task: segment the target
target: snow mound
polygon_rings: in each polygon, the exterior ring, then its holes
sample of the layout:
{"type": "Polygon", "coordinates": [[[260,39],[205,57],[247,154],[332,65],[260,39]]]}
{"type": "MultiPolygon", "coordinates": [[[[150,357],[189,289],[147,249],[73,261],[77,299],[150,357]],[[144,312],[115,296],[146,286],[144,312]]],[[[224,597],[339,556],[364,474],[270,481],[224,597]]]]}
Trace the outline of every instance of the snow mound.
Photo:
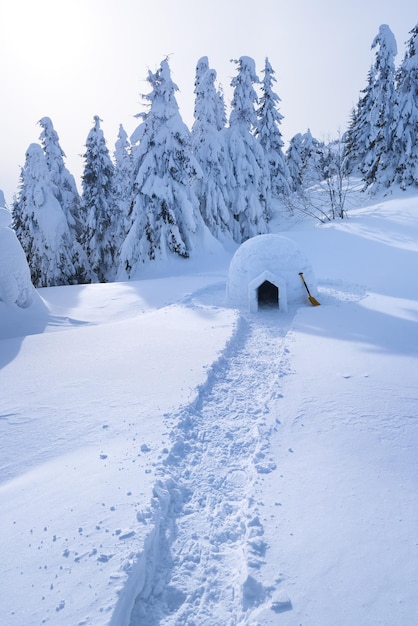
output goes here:
{"type": "Polygon", "coordinates": [[[0,208],[0,300],[6,304],[16,304],[20,307],[24,308],[30,305],[32,301],[34,290],[31,280],[29,267],[26,258],[25,254],[13,230],[9,227],[11,223],[11,214],[6,208],[0,208]]]}
{"type": "Polygon", "coordinates": [[[284,236],[273,234],[267,234],[254,237],[243,243],[238,249],[233,257],[229,268],[227,280],[227,301],[231,306],[248,307],[250,311],[255,312],[263,303],[277,306],[281,310],[286,311],[289,304],[307,302],[307,293],[299,274],[303,273],[312,295],[316,295],[317,291],[316,280],[310,263],[302,252],[293,241],[284,236]]]}

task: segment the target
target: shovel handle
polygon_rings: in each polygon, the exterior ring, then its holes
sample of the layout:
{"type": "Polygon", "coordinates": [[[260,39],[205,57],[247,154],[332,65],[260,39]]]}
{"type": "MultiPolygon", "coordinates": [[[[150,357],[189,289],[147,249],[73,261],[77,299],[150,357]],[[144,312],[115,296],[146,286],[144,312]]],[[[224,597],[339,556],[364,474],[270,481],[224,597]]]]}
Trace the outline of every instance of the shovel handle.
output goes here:
{"type": "Polygon", "coordinates": [[[299,272],[299,274],[302,280],[307,292],[310,297],[311,295],[309,289],[306,283],[302,272],[299,272]]]}

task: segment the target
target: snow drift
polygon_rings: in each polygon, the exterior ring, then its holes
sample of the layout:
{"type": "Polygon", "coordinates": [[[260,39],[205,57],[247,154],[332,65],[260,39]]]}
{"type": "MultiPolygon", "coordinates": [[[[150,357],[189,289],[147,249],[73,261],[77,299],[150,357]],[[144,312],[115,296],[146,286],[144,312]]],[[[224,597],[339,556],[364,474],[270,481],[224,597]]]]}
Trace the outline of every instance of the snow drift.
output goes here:
{"type": "Polygon", "coordinates": [[[32,302],[34,294],[34,289],[31,280],[29,267],[23,250],[14,232],[11,228],[12,220],[10,212],[6,209],[0,206],[0,301],[7,305],[16,305],[23,308],[28,307],[32,302]]]}

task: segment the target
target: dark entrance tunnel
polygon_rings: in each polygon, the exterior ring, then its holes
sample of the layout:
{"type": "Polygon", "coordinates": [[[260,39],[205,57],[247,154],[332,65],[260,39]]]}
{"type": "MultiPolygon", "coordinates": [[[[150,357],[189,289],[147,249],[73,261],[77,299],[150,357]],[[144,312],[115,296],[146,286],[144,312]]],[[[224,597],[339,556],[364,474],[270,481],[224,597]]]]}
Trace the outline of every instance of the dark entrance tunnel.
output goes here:
{"type": "Polygon", "coordinates": [[[258,287],[257,292],[258,303],[259,307],[264,307],[277,306],[279,301],[279,290],[277,286],[266,280],[258,287]]]}

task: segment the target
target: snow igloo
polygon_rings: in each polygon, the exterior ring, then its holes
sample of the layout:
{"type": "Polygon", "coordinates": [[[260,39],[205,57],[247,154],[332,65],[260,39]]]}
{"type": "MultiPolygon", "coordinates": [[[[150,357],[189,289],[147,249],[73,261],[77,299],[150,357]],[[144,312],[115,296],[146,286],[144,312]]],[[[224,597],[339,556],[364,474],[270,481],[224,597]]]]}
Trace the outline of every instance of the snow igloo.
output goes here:
{"type": "Polygon", "coordinates": [[[246,308],[251,312],[257,312],[259,308],[270,307],[276,307],[281,311],[287,311],[289,304],[300,304],[308,302],[308,294],[299,274],[303,273],[311,295],[317,295],[317,286],[315,277],[310,263],[294,242],[286,237],[274,234],[267,234],[253,237],[243,243],[236,251],[231,261],[227,278],[227,301],[229,305],[246,308]]]}

